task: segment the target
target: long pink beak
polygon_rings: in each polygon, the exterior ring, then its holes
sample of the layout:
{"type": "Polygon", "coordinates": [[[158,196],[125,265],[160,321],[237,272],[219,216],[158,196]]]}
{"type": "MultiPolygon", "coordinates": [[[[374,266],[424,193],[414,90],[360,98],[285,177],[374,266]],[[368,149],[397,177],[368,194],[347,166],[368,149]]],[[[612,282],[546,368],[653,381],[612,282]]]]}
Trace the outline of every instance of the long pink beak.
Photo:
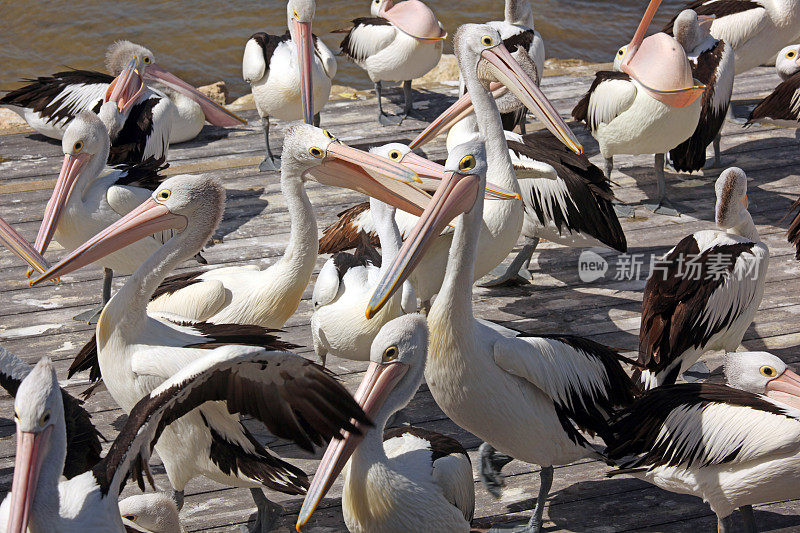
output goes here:
{"type": "Polygon", "coordinates": [[[23,533],[27,530],[27,526],[30,519],[30,511],[35,497],[38,480],[45,455],[42,451],[47,447],[53,428],[52,424],[39,433],[17,431],[17,448],[11,494],[11,506],[7,528],[8,533],[23,533]]]}
{"type": "Polygon", "coordinates": [[[800,410],[800,376],[787,368],[779,377],[769,382],[766,387],[766,395],[771,398],[791,406],[800,410]]]}
{"type": "Polygon", "coordinates": [[[628,64],[635,55],[644,39],[647,31],[660,6],[662,0],[651,0],[636,31],[632,40],[628,45],[627,56],[623,62],[623,65],[628,64]]]}
{"type": "Polygon", "coordinates": [[[369,319],[375,316],[413,271],[435,239],[448,224],[457,216],[470,210],[475,204],[478,197],[480,181],[479,176],[452,172],[442,183],[415,227],[405,241],[394,261],[378,284],[366,309],[366,317],[369,319]]]}
{"type": "Polygon", "coordinates": [[[421,181],[415,172],[398,163],[374,154],[334,141],[327,148],[327,157],[323,163],[307,171],[307,175],[322,184],[350,189],[382,201],[397,208],[415,215],[421,214],[430,200],[430,196],[415,185],[421,181]]]}
{"type": "MultiPolygon", "coordinates": [[[[364,437],[362,431],[362,435],[347,433],[342,440],[333,440],[328,446],[315,474],[300,511],[296,524],[296,529],[299,533],[302,527],[306,524],[310,517],[364,437]]],[[[370,419],[375,417],[391,392],[408,370],[408,366],[399,362],[384,364],[370,362],[368,369],[354,397],[370,419]]]]}
{"type": "Polygon", "coordinates": [[[118,109],[121,114],[126,115],[130,112],[131,107],[136,103],[144,91],[145,87],[142,77],[136,68],[136,60],[134,59],[129,62],[127,67],[113,80],[106,91],[105,100],[116,103],[118,109]]]}
{"type": "Polygon", "coordinates": [[[301,101],[303,110],[304,122],[307,124],[313,124],[313,88],[312,61],[314,50],[312,34],[312,26],[311,22],[302,22],[292,19],[293,29],[293,41],[297,49],[297,53],[299,61],[301,88],[301,101]]]}
{"type": "Polygon", "coordinates": [[[186,217],[173,213],[165,206],[157,202],[153,198],[149,198],[139,206],[76,249],[58,264],[48,270],[40,277],[30,282],[31,287],[79,269],[123,248],[128,245],[158,232],[169,230],[183,231],[188,223],[186,217]]]}
{"type": "Polygon", "coordinates": [[[73,192],[75,184],[83,169],[93,156],[87,153],[81,153],[75,154],[65,153],[61,169],[50,199],[45,209],[45,213],[33,247],[41,254],[46,251],[62,216],[64,208],[73,192]]]}
{"type": "Polygon", "coordinates": [[[10,250],[23,260],[32,268],[42,273],[46,271],[50,266],[46,259],[20,234],[4,220],[0,217],[0,241],[10,250]]]}
{"type": "Polygon", "coordinates": [[[230,127],[242,124],[248,124],[246,120],[239,117],[235,114],[224,107],[219,105],[211,100],[205,95],[192,86],[171,73],[163,69],[154,63],[147,66],[144,70],[144,78],[159,82],[183,94],[199,104],[207,121],[214,125],[222,127],[230,127]]]}

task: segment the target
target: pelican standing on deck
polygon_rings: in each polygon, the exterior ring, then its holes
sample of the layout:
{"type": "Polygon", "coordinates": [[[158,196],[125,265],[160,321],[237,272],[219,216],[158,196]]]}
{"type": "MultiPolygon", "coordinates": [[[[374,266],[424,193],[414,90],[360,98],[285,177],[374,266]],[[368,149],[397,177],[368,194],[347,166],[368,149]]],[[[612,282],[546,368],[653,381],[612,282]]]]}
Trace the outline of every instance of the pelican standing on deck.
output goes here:
{"type": "Polygon", "coordinates": [[[18,114],[36,131],[50,138],[61,139],[69,122],[84,110],[97,112],[114,77],[119,75],[131,60],[135,60],[150,88],[169,98],[172,124],[169,134],[169,143],[177,143],[191,140],[199,134],[206,121],[223,128],[247,123],[156,63],[155,56],[149,49],[126,40],[121,40],[111,44],[106,53],[106,68],[111,75],[94,71],[70,70],[38,78],[22,88],[12,91],[0,98],[0,103],[18,114]]]}
{"type": "Polygon", "coordinates": [[[800,474],[800,376],[791,371],[782,360],[767,352],[727,353],[725,360],[725,374],[728,386],[710,383],[696,383],[665,386],[649,391],[629,408],[620,413],[612,427],[615,436],[606,453],[621,467],[610,475],[629,474],[669,491],[695,495],[707,502],[718,518],[718,532],[725,533],[735,532],[732,513],[739,508],[747,533],[757,532],[752,505],[796,498],[799,494],[797,479],[800,474]]]}
{"type": "Polygon", "coordinates": [[[747,177],[741,169],[731,168],[722,173],[715,185],[717,199],[715,213],[718,230],[702,230],[686,237],[656,263],[644,289],[642,317],[639,338],[639,362],[647,369],[642,372],[642,382],[646,389],[672,383],[707,351],[716,350],[736,351],[763,298],[770,252],[761,240],[748,210],[747,177]]]}
{"type": "MultiPolygon", "coordinates": [[[[632,41],[618,52],[617,59],[621,72],[600,70],[588,92],[572,111],[575,120],[583,121],[597,140],[605,162],[605,175],[610,178],[613,167],[613,157],[617,154],[655,154],[655,168],[658,186],[658,201],[646,205],[654,212],[672,215],[679,214],[667,197],[664,174],[665,154],[693,135],[698,123],[702,106],[700,99],[706,88],[693,79],[691,67],[682,47],[675,39],[661,32],[645,38],[645,33],[662,0],[651,0],[632,41]]],[[[633,216],[633,208],[618,207],[620,214],[633,216]]]]}
{"type": "Polygon", "coordinates": [[[363,533],[450,532],[469,532],[474,510],[475,497],[471,463],[465,449],[453,438],[420,428],[405,426],[384,433],[386,422],[392,415],[408,405],[422,382],[428,346],[428,332],[424,317],[415,314],[397,318],[385,324],[372,343],[369,366],[355,397],[375,424],[361,435],[348,435],[342,440],[331,442],[321,461],[298,516],[296,528],[300,531],[342,471],[345,479],[342,498],[344,520],[349,531],[363,533]]]}
{"type": "Polygon", "coordinates": [[[783,81],[776,87],[774,91],[757,105],[751,113],[747,121],[748,125],[756,123],[792,128],[800,128],[800,45],[791,45],[780,51],[776,61],[776,71],[783,81]]]}
{"type": "Polygon", "coordinates": [[[378,120],[384,126],[400,124],[405,117],[413,114],[412,80],[422,77],[439,63],[447,34],[431,9],[419,0],[405,0],[395,4],[394,0],[371,0],[371,17],[359,18],[352,21],[352,28],[339,31],[347,34],[340,46],[342,54],[348,57],[365,70],[374,83],[378,102],[378,120]],[[402,116],[387,115],[382,109],[382,84],[384,82],[403,82],[405,103],[402,116]]]}
{"type": "Polygon", "coordinates": [[[724,41],[716,39],[709,34],[709,26],[714,21],[714,16],[699,16],[694,10],[685,10],[679,14],[674,23],[674,37],[683,47],[691,64],[693,77],[707,87],[702,97],[702,106],[699,122],[695,131],[691,137],[669,152],[669,159],[675,170],[692,172],[703,169],[706,162],[706,147],[713,142],[714,156],[713,168],[721,167],[720,148],[720,132],[727,115],[733,88],[734,72],[734,52],[731,46],[724,41]]]}
{"type": "MultiPolygon", "coordinates": [[[[504,454],[523,461],[542,465],[540,490],[535,510],[525,530],[538,533],[542,526],[542,515],[552,481],[553,466],[599,455],[580,431],[585,429],[601,436],[606,433],[608,417],[615,407],[630,404],[636,388],[620,365],[617,352],[592,341],[568,335],[508,338],[492,327],[475,320],[472,309],[473,267],[479,253],[478,242],[484,204],[481,197],[487,171],[486,156],[482,142],[472,142],[455,148],[449,155],[446,167],[451,174],[443,183],[375,292],[367,309],[367,316],[374,315],[416,266],[435,236],[454,218],[458,216],[444,283],[428,315],[430,337],[425,379],[436,402],[454,422],[486,442],[481,448],[481,476],[502,485],[499,471],[493,469],[495,447],[504,454]]],[[[486,26],[464,25],[458,31],[460,46],[468,46],[477,52],[487,48],[482,39],[486,26]]]]}
{"type": "Polygon", "coordinates": [[[324,370],[293,354],[250,347],[223,346],[194,361],[187,361],[184,367],[137,402],[108,453],[92,470],[64,482],[59,479],[65,460],[65,418],[54,366],[48,358],[43,358],[23,382],[15,406],[17,430],[17,449],[12,488],[0,507],[0,522],[7,533],[42,533],[55,531],[67,533],[102,533],[126,531],[118,504],[119,495],[129,475],[133,475],[144,490],[143,472],[153,482],[147,465],[153,445],[171,430],[160,427],[184,416],[201,416],[211,410],[247,414],[259,419],[274,434],[283,436],[310,450],[332,437],[339,437],[342,430],[357,431],[349,419],[367,420],[362,411],[343,387],[324,370]],[[313,389],[323,389],[325,395],[314,394],[313,389]]]}
{"type": "Polygon", "coordinates": [[[265,160],[259,166],[260,172],[280,170],[280,160],[272,154],[269,137],[271,116],[288,122],[303,119],[305,123],[319,126],[320,120],[319,114],[329,98],[333,79],[337,71],[337,61],[330,49],[311,31],[316,5],[314,0],[288,0],[287,5],[288,30],[283,36],[276,36],[261,32],[253,34],[246,43],[242,63],[243,79],[250,84],[257,110],[261,118],[265,136],[266,150],[265,160]]]}

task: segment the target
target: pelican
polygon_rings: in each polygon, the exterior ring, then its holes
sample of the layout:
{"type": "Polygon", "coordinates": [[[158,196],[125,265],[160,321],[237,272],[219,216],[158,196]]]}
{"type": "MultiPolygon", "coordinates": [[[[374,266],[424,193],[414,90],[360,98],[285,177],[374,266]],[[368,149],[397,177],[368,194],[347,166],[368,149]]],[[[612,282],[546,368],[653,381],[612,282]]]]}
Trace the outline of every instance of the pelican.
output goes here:
{"type": "Polygon", "coordinates": [[[118,505],[124,526],[128,532],[158,533],[186,533],[180,523],[179,514],[176,504],[167,494],[160,492],[150,493],[132,496],[119,501],[118,505]]]}
{"type": "Polygon", "coordinates": [[[371,17],[353,19],[351,28],[337,31],[346,35],[340,45],[341,52],[365,70],[374,84],[378,103],[378,120],[384,126],[400,124],[405,117],[413,114],[412,80],[423,76],[439,63],[447,34],[431,9],[419,0],[405,0],[395,4],[394,0],[371,0],[371,17]],[[405,102],[402,116],[392,116],[385,113],[382,107],[382,84],[384,82],[403,82],[405,102]]]}
{"type": "Polygon", "coordinates": [[[761,240],[747,207],[747,177],[741,169],[729,168],[719,177],[715,185],[717,199],[715,213],[718,230],[702,230],[686,237],[655,264],[644,291],[642,316],[639,340],[639,361],[645,368],[641,377],[644,387],[649,388],[674,383],[679,375],[694,364],[705,352],[713,350],[735,351],[751,323],[763,297],[770,251],[761,240]]]}
{"type": "Polygon", "coordinates": [[[243,79],[250,84],[255,103],[263,125],[266,145],[266,155],[259,167],[261,172],[280,170],[280,160],[272,154],[269,140],[270,116],[289,121],[302,119],[308,124],[320,125],[319,113],[329,99],[333,79],[337,70],[337,61],[330,49],[312,33],[312,24],[316,5],[314,0],[288,0],[287,5],[288,30],[283,36],[274,36],[261,32],[253,34],[246,43],[242,63],[243,79]]]}
{"type": "MultiPolygon", "coordinates": [[[[446,167],[451,174],[443,183],[374,293],[365,314],[373,316],[407,277],[438,234],[453,218],[462,214],[456,224],[444,283],[428,315],[430,334],[425,379],[436,402],[454,422],[486,442],[481,448],[481,476],[497,485],[502,484],[499,471],[493,469],[495,448],[508,456],[542,466],[540,488],[537,505],[525,531],[540,532],[545,502],[552,482],[553,466],[599,455],[580,432],[585,429],[601,436],[606,434],[608,418],[615,407],[631,403],[636,387],[621,367],[617,352],[592,341],[568,335],[510,338],[488,325],[475,320],[472,311],[473,267],[479,253],[479,234],[482,224],[484,203],[481,198],[487,170],[486,154],[482,143],[474,141],[455,148],[449,155],[446,167]]],[[[458,30],[459,46],[479,52],[487,47],[483,40],[486,26],[466,25],[458,30]]]]}
{"type": "MultiPolygon", "coordinates": [[[[66,439],[66,460],[63,471],[64,476],[69,479],[89,470],[99,461],[102,448],[100,440],[102,436],[93,425],[91,416],[81,404],[82,403],[63,389],[60,389],[65,421],[66,439]]],[[[4,348],[0,346],[0,384],[12,397],[16,397],[20,386],[23,381],[30,373],[32,369],[29,365],[4,348]]]]}
{"type": "Polygon", "coordinates": [[[211,100],[196,89],[156,63],[154,55],[149,49],[126,40],[120,40],[109,46],[106,55],[106,68],[112,74],[83,70],[70,70],[38,78],[22,88],[9,92],[0,99],[0,105],[4,105],[22,117],[34,130],[50,138],[61,139],[70,121],[82,111],[98,111],[109,86],[131,60],[135,60],[141,69],[149,87],[169,99],[172,125],[168,137],[170,144],[191,140],[198,135],[205,121],[218,126],[231,127],[247,122],[211,100]]]}
{"type": "Polygon", "coordinates": [[[800,45],[792,45],[781,50],[776,61],[776,70],[783,82],[777,86],[773,92],[758,104],[751,113],[746,124],[758,123],[791,128],[800,128],[800,83],[800,45]]]}
{"type": "Polygon", "coordinates": [[[381,249],[379,256],[367,240],[354,254],[339,252],[329,259],[322,268],[315,283],[312,299],[314,310],[311,320],[311,327],[314,350],[324,367],[328,352],[340,358],[355,360],[368,360],[373,340],[384,324],[401,315],[415,312],[417,305],[416,296],[410,284],[406,283],[403,288],[381,312],[378,317],[366,321],[363,311],[377,283],[395,257],[402,243],[400,232],[395,221],[395,208],[377,200],[370,199],[370,211],[375,218],[381,249]]]}
{"type": "MultiPolygon", "coordinates": [[[[771,60],[781,48],[797,40],[800,35],[800,0],[751,0],[739,2],[729,2],[721,0],[694,0],[686,3],[686,8],[696,11],[698,15],[715,17],[710,29],[711,35],[729,44],[735,50],[735,73],[740,74],[771,60]]],[[[661,30],[669,34],[673,30],[674,18],[661,30]]]]}
{"type": "Polygon", "coordinates": [[[17,430],[17,451],[11,491],[0,506],[0,522],[8,533],[45,532],[105,533],[126,531],[118,504],[119,494],[130,474],[144,487],[143,472],[152,483],[147,464],[153,444],[166,437],[172,427],[187,416],[203,417],[208,411],[243,413],[257,418],[277,435],[282,435],[308,449],[340,434],[341,430],[358,431],[350,422],[351,416],[366,422],[366,417],[347,391],[329,373],[294,354],[252,347],[222,346],[197,359],[186,361],[184,367],[142,397],[134,406],[119,435],[104,458],[91,470],[69,480],[60,481],[66,454],[64,412],[54,366],[47,357],[42,358],[21,385],[15,407],[17,430]],[[324,390],[324,395],[316,394],[313,390],[324,390]],[[161,427],[177,419],[162,431],[161,427]]]}
{"type": "Polygon", "coordinates": [[[701,16],[692,10],[685,10],[679,14],[674,23],[674,36],[684,49],[691,65],[694,78],[707,87],[702,98],[702,106],[699,122],[692,136],[669,152],[669,159],[675,170],[691,172],[702,169],[706,162],[706,147],[713,142],[714,154],[713,168],[721,167],[720,150],[720,132],[729,108],[733,88],[734,72],[734,52],[731,46],[722,40],[716,39],[710,35],[709,28],[714,20],[714,16],[701,16]]]}
{"type": "Polygon", "coordinates": [[[474,510],[475,497],[471,463],[465,449],[453,438],[420,428],[405,426],[384,433],[386,422],[392,415],[408,405],[422,382],[428,346],[428,332],[424,316],[413,314],[393,319],[384,325],[372,343],[369,367],[354,397],[376,424],[361,435],[348,434],[344,439],[330,443],[321,461],[298,516],[296,528],[299,533],[339,474],[344,470],[342,505],[345,523],[349,531],[365,533],[396,533],[416,531],[441,532],[469,532],[474,510]]]}
{"type": "MultiPolygon", "coordinates": [[[[476,279],[482,277],[502,262],[515,245],[523,225],[524,213],[522,202],[518,199],[520,191],[509,154],[498,109],[493,96],[483,84],[495,81],[503,84],[543,121],[558,139],[576,153],[583,151],[580,143],[535,83],[504,47],[497,31],[486,25],[478,25],[483,31],[480,48],[461,42],[468,37],[459,34],[455,35],[456,52],[461,72],[472,100],[481,131],[487,140],[487,155],[489,163],[489,178],[491,183],[514,195],[514,199],[506,199],[502,201],[488,200],[484,212],[484,228],[480,235],[480,253],[474,272],[476,279]]],[[[424,311],[429,308],[431,300],[441,287],[453,232],[447,231],[435,243],[432,250],[421,260],[423,264],[411,274],[410,280],[424,311]]],[[[460,113],[451,107],[414,141],[419,144],[426,142],[429,137],[435,136],[440,125],[447,123],[460,113]]],[[[323,238],[332,243],[346,239],[334,234],[337,228],[331,228],[323,238]]],[[[398,214],[398,225],[406,238],[405,227],[413,227],[414,222],[407,226],[398,214]]],[[[321,251],[339,251],[321,248],[321,251]]]]}
{"type": "Polygon", "coordinates": [[[670,385],[648,391],[629,408],[621,412],[612,427],[614,438],[607,452],[620,468],[610,474],[629,474],[669,491],[700,496],[718,517],[718,532],[729,533],[735,531],[731,513],[739,508],[747,532],[757,531],[752,505],[795,498],[800,494],[796,480],[800,472],[800,376],[791,371],[782,360],[767,352],[728,353],[725,362],[725,374],[728,385],[701,383],[670,385]]]}
{"type": "MultiPolygon", "coordinates": [[[[645,38],[645,33],[662,0],[651,0],[632,41],[618,52],[616,60],[621,72],[599,71],[590,89],[572,111],[573,118],[585,123],[597,141],[605,161],[605,175],[610,178],[613,167],[613,157],[617,154],[655,154],[655,168],[658,184],[658,202],[646,205],[652,211],[669,215],[679,215],[667,197],[664,175],[665,154],[693,135],[698,124],[702,105],[700,98],[706,87],[694,80],[689,62],[681,45],[671,37],[663,33],[658,33],[645,38]]],[[[631,217],[634,211],[630,208],[619,207],[618,212],[631,217]]]]}
{"type": "MultiPolygon", "coordinates": [[[[154,232],[172,230],[178,232],[141,264],[105,307],[97,323],[96,338],[99,365],[105,385],[116,402],[127,412],[144,396],[187,364],[221,343],[274,345],[276,340],[261,327],[232,324],[212,324],[205,322],[177,323],[156,318],[147,312],[148,301],[170,270],[196,253],[207,242],[221,220],[226,192],[216,180],[202,176],[176,176],[168,179],[141,205],[85,243],[32,283],[37,284],[76,270],[154,232]]],[[[250,487],[258,509],[258,521],[253,531],[268,531],[280,511],[280,507],[266,499],[260,489],[262,485],[290,494],[300,494],[306,486],[305,474],[297,468],[274,457],[258,444],[236,418],[221,410],[204,410],[180,419],[168,428],[156,446],[180,506],[186,483],[199,474],[229,486],[250,487]]],[[[306,154],[305,164],[312,160],[315,166],[325,155],[320,148],[312,147],[306,154]]],[[[284,173],[303,165],[287,159],[284,173]]],[[[290,244],[289,256],[295,268],[301,268],[290,252],[296,245],[290,244]]],[[[295,189],[302,189],[302,181],[294,180],[295,189]]],[[[308,240],[315,244],[316,236],[310,235],[308,240]]]]}

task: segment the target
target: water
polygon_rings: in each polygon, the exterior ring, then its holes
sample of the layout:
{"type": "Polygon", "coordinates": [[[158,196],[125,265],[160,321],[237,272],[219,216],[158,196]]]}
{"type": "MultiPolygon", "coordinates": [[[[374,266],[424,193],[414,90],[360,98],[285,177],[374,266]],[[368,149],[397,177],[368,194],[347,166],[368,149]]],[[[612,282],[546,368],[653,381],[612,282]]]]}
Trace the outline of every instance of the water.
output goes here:
{"type": "MultiPolygon", "coordinates": [[[[3,13],[0,25],[0,91],[17,87],[19,78],[50,74],[65,67],[103,69],[104,50],[115,39],[128,39],[148,47],[154,52],[159,63],[197,86],[224,79],[235,97],[249,90],[241,78],[241,54],[247,38],[256,31],[283,33],[286,28],[285,2],[276,0],[215,0],[147,1],[65,0],[0,1],[3,13]]],[[[630,40],[647,2],[643,0],[596,1],[591,0],[532,0],[537,28],[545,39],[548,58],[577,58],[597,62],[611,61],[617,48],[630,40]]],[[[451,34],[462,23],[503,19],[503,0],[426,0],[451,34]]],[[[348,21],[359,16],[367,16],[370,2],[366,0],[318,0],[314,30],[335,51],[343,36],[328,32],[347,26],[348,21]]],[[[336,83],[363,88],[370,86],[365,73],[347,60],[341,59],[336,83]]],[[[665,0],[653,27],[659,28],[684,5],[684,0],[665,0]]]]}

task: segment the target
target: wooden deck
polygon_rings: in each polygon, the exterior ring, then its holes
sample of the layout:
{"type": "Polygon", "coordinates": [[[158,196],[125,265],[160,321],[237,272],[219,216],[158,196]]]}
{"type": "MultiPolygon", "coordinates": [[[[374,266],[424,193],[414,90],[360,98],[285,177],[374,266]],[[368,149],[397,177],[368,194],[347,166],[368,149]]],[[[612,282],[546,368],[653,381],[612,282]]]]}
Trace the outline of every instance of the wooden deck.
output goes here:
{"type": "MultiPolygon", "coordinates": [[[[737,127],[727,123],[722,142],[725,164],[741,166],[750,176],[750,211],[772,254],[765,296],[756,320],[743,341],[748,350],[768,350],[793,363],[798,363],[800,267],[785,239],[785,213],[800,190],[800,144],[793,130],[737,127]]],[[[532,333],[561,332],[582,335],[632,353],[637,347],[642,281],[613,281],[615,254],[601,252],[613,265],[606,279],[586,285],[577,276],[579,250],[543,243],[535,257],[533,285],[474,292],[476,314],[532,333]]],[[[229,191],[225,218],[217,234],[220,242],[204,254],[211,265],[251,263],[268,266],[281,254],[288,238],[288,219],[277,175],[256,172],[263,153],[263,137],[254,110],[243,112],[252,125],[227,131],[208,126],[197,140],[172,148],[170,173],[209,172],[223,179],[229,191]]],[[[604,478],[608,468],[593,460],[557,467],[551,498],[545,515],[547,531],[712,531],[716,520],[707,506],[697,498],[669,493],[632,478],[604,478]]],[[[46,354],[55,360],[62,378],[77,349],[91,337],[91,328],[70,318],[98,302],[101,270],[90,267],[62,279],[61,285],[28,289],[22,264],[8,253],[0,252],[0,344],[31,363],[46,354]]],[[[62,159],[61,145],[35,134],[0,135],[0,214],[30,239],[34,237],[62,159]]],[[[680,218],[655,216],[641,208],[637,219],[623,221],[631,253],[662,253],[688,233],[713,226],[714,184],[718,171],[692,177],[667,174],[670,191],[686,213],[680,218]]],[[[247,523],[254,509],[248,490],[224,488],[202,478],[188,484],[182,518],[187,531],[229,531],[247,523]]],[[[372,144],[410,140],[425,124],[411,119],[398,128],[380,128],[374,120],[375,99],[331,101],[322,114],[322,124],[346,142],[362,147],[364,137],[372,144]]],[[[476,480],[475,528],[485,530],[491,523],[527,520],[538,485],[538,467],[515,461],[506,467],[507,486],[501,499],[495,501],[476,480]]],[[[619,199],[636,204],[655,191],[651,157],[618,157],[613,179],[619,199]]],[[[474,455],[480,441],[445,418],[424,386],[407,410],[412,423],[456,436],[474,455]]],[[[800,499],[758,506],[755,515],[762,531],[797,531],[800,527],[800,499]]],[[[0,491],[10,488],[14,453],[12,400],[4,394],[0,398],[0,491]]],[[[360,200],[360,196],[311,183],[307,187],[322,229],[339,211],[360,200]]],[[[591,78],[545,77],[543,89],[565,117],[589,85],[591,78]]],[[[103,435],[113,440],[125,416],[106,392],[100,392],[87,405],[103,435]]],[[[780,81],[771,69],[762,68],[736,79],[735,99],[752,99],[764,95],[780,81]]],[[[311,357],[309,286],[299,310],[286,324],[284,338],[305,347],[299,353],[311,357]]],[[[308,531],[344,531],[337,483],[314,517],[308,531]]],[[[418,93],[417,104],[430,119],[452,101],[454,86],[418,93]]],[[[329,358],[330,366],[353,392],[366,365],[329,358]]],[[[293,446],[277,441],[270,448],[312,474],[317,461],[293,446]]],[[[286,508],[279,531],[292,530],[302,498],[269,494],[286,508]]],[[[578,125],[574,126],[596,165],[602,164],[594,140],[578,125]]],[[[159,488],[166,490],[169,484],[156,456],[153,469],[159,488]]],[[[86,375],[62,384],[76,394],[87,385],[86,375]]],[[[444,157],[442,141],[425,149],[430,157],[444,157]]],[[[712,371],[719,367],[719,354],[706,360],[712,371]]],[[[280,123],[272,139],[279,141],[280,123]]],[[[261,439],[269,437],[254,427],[261,439]]]]}

